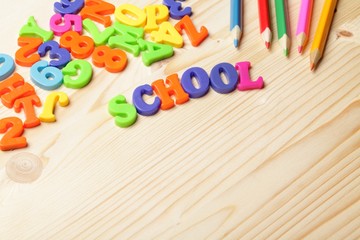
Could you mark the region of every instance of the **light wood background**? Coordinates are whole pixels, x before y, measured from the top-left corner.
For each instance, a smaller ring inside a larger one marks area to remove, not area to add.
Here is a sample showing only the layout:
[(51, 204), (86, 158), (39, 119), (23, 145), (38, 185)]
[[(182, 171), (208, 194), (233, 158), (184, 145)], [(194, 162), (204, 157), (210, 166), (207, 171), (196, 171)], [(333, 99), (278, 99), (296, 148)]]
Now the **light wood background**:
[[(302, 55), (297, 54), (297, 45), (294, 38), (300, 1), (290, 0), (289, 5), (293, 40), (289, 58), (285, 58), (275, 37), (269, 52), (260, 39), (256, 0), (245, 0), (245, 27), (240, 49), (234, 50), (229, 31), (229, 1), (211, 0), (187, 0), (184, 4), (193, 8), (193, 20), (197, 26), (204, 25), (209, 29), (210, 37), (197, 48), (192, 47), (186, 36), (184, 49), (177, 49), (174, 57), (146, 68), (140, 59), (128, 54), (129, 63), (125, 71), (119, 74), (111, 74), (96, 67), (92, 83), (81, 90), (59, 89), (69, 94), (71, 104), (66, 108), (56, 108), (57, 122), (24, 131), (30, 147), (10, 152), (0, 152), (0, 239), (185, 239), (189, 240), (212, 239), (360, 239), (360, 0), (339, 0), (337, 9), (323, 60), (315, 73), (309, 70), (309, 44)], [(218, 94), (212, 90), (205, 96), (151, 117), (140, 116), (136, 124), (128, 129), (117, 128), (107, 110), (108, 100), (122, 93), (131, 101), (132, 92), (137, 86), (154, 81), (176, 72), (180, 75), (190, 66), (200, 66), (208, 71), (219, 62), (235, 63), (239, 61), (250, 61), (253, 67), (251, 73), (253, 78), (263, 75), (266, 86), (264, 90), (244, 92), (235, 91), (226, 95)], [(14, 0), (2, 2), (0, 10), (0, 52), (15, 55), (19, 30), (32, 14), (40, 25), (47, 28), (53, 12), (53, 1), (31, 1)], [(21, 152), (32, 153), (40, 158), (44, 166), (42, 175), (33, 183), (21, 184), (11, 181), (5, 171), (6, 161)], [(312, 40), (324, 0), (315, 1), (311, 36)], [(143, 8), (146, 4), (160, 4), (161, 1), (112, 1), (115, 6), (128, 2)], [(0, 118), (12, 116), (25, 117), (0, 105)], [(28, 68), (17, 67), (16, 71), (30, 81)], [(48, 92), (36, 88), (37, 93), (44, 102)], [(272, 22), (276, 37), (274, 5), (271, 0)]]

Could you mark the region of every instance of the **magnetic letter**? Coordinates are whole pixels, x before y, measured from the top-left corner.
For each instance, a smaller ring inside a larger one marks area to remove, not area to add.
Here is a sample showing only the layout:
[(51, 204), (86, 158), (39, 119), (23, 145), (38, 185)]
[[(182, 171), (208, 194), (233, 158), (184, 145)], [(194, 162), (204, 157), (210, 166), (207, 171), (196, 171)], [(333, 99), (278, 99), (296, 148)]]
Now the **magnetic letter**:
[(252, 81), (250, 78), (249, 70), (251, 66), (250, 62), (239, 62), (235, 64), (235, 68), (237, 69), (239, 76), (239, 82), (238, 87), (237, 87), (239, 91), (243, 91), (255, 89), (262, 89), (264, 86), (263, 78), (260, 76), (256, 81)]
[(174, 95), (176, 99), (176, 104), (182, 104), (188, 101), (189, 100), (189, 96), (183, 89), (179, 81), (178, 74), (174, 74), (169, 76), (166, 78), (166, 84), (169, 86), (165, 86), (165, 82), (161, 79), (156, 81), (152, 83), (152, 87), (161, 100), (161, 109), (163, 110), (167, 110), (173, 108), (175, 105), (174, 100), (170, 96)]
[(150, 104), (146, 103), (143, 98), (143, 95), (149, 95), (149, 96), (153, 95), (153, 90), (151, 86), (147, 84), (138, 87), (134, 90), (133, 95), (133, 103), (137, 110), (137, 111), (140, 115), (147, 116), (151, 116), (157, 113), (160, 108), (161, 102), (159, 98), (155, 97), (154, 103)]

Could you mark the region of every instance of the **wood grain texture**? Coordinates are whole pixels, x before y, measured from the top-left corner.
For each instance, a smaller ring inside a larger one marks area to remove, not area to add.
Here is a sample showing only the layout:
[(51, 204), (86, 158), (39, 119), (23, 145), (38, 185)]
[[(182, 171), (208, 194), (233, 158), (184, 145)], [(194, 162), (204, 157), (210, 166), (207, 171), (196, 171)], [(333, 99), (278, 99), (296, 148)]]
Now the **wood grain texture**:
[[(230, 2), (213, 0), (188, 0), (183, 3), (192, 7), (194, 24), (207, 26), (210, 37), (197, 48), (192, 47), (186, 36), (184, 49), (176, 49), (174, 57), (146, 68), (140, 59), (128, 54), (129, 63), (125, 71), (119, 74), (112, 74), (96, 67), (92, 83), (80, 90), (60, 89), (69, 95), (71, 104), (66, 108), (57, 108), (57, 122), (26, 130), (29, 148), (0, 153), (0, 239), (197, 239), (360, 239), (360, 233), (360, 1), (339, 0), (323, 60), (314, 73), (309, 70), (309, 47), (305, 48), (303, 55), (297, 53), (295, 34), (299, 5), (298, 1), (289, 0), (292, 45), (289, 58), (285, 58), (275, 38), (269, 51), (264, 47), (259, 31), (256, 1), (244, 1), (244, 30), (239, 50), (234, 49), (229, 30)], [(264, 90), (243, 92), (236, 91), (226, 95), (217, 94), (212, 90), (205, 96), (151, 117), (140, 117), (133, 127), (126, 129), (117, 128), (107, 110), (109, 99), (123, 93), (131, 102), (132, 92), (137, 86), (155, 81), (175, 72), (181, 74), (192, 65), (202, 67), (208, 71), (219, 62), (235, 63), (239, 61), (250, 61), (252, 65), (251, 74), (254, 78), (262, 74), (266, 85)], [(15, 56), (18, 32), (29, 16), (34, 15), (40, 26), (46, 27), (53, 12), (52, 1), (4, 1), (0, 10), (1, 29), (0, 52)], [(41, 177), (31, 184), (18, 184), (8, 178), (5, 171), (6, 161), (19, 152), (29, 152), (41, 158), (44, 168)], [(313, 37), (323, 1), (315, 1), (310, 41)], [(11, 116), (25, 117), (1, 105), (0, 118)], [(161, 1), (140, 1), (130, 0), (126, 2), (142, 7), (146, 4), (160, 4)], [(17, 67), (16, 71), (29, 81), (29, 68)], [(271, 0), (271, 22), (276, 37), (274, 4)], [(36, 88), (37, 93), (43, 102), (49, 92)], [(124, 2), (111, 0), (116, 7)]]

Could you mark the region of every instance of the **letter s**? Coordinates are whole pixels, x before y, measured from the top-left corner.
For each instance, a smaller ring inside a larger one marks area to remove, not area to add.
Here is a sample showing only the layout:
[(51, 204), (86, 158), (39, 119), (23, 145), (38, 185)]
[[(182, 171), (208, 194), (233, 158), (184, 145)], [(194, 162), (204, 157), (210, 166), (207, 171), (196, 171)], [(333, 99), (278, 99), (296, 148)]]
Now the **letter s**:
[(110, 100), (109, 104), (108, 105), (108, 110), (111, 115), (115, 117), (115, 124), (120, 127), (125, 128), (126, 128), (132, 125), (136, 122), (137, 118), (137, 113), (136, 108), (132, 105), (127, 103), (126, 99), (123, 95), (119, 95)]

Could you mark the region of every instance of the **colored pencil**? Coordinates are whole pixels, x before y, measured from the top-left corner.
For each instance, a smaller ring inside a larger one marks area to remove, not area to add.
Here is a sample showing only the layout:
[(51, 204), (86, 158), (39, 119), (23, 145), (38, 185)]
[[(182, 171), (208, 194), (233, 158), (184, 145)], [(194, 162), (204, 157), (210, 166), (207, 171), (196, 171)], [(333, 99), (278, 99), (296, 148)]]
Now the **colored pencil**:
[(267, 49), (269, 49), (271, 44), (272, 36), (271, 28), (270, 19), (269, 7), (268, 0), (258, 0), (259, 21), (260, 27), (260, 33), (263, 40)]
[(310, 30), (311, 19), (313, 6), (313, 1), (315, 0), (302, 0), (300, 8), (298, 22), (296, 36), (297, 36), (298, 48), (299, 53), (302, 53), (303, 49), (306, 45), (308, 41)]
[(325, 0), (325, 2), (320, 17), (315, 35), (310, 52), (310, 66), (311, 70), (314, 70), (317, 65), (322, 57), (329, 32), (332, 21), (337, 3), (337, 0)]
[(290, 34), (288, 12), (288, 7), (287, 0), (275, 0), (276, 17), (278, 34), (278, 38), (280, 45), (282, 48), (285, 56), (288, 56), (290, 48)]
[(243, 26), (243, 0), (231, 0), (231, 11), (230, 30), (233, 37), (234, 46), (237, 48), (239, 46), (239, 42), (242, 34)]

